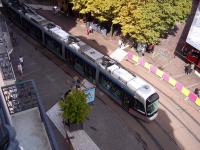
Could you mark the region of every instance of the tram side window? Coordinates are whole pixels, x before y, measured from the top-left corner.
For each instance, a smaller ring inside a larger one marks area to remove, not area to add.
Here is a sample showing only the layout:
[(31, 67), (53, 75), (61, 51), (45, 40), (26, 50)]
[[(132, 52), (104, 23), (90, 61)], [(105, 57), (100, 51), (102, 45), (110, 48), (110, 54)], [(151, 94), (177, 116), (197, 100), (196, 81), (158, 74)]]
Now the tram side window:
[(124, 94), (124, 103), (129, 104), (130, 107), (134, 106), (134, 100), (133, 96), (132, 96), (126, 92)]
[(40, 29), (34, 25), (23, 18), (22, 19), (22, 25), (24, 30), (30, 33), (32, 37), (41, 42), (42, 40), (42, 33)]
[(136, 100), (135, 99), (134, 108), (143, 114), (145, 114), (145, 110), (144, 106), (140, 101)]
[(96, 70), (93, 66), (89, 65), (86, 61), (84, 70), (85, 76), (86, 78), (93, 83), (95, 83)]
[(114, 83), (112, 83), (111, 88), (111, 93), (116, 97), (120, 99), (124, 98), (123, 97), (123, 91), (119, 86)]
[(112, 94), (112, 95), (121, 100), (123, 96), (123, 91), (118, 85), (114, 83), (107, 77), (101, 73), (100, 72), (99, 81), (101, 86), (103, 87)]
[(60, 56), (62, 56), (62, 48), (61, 44), (57, 41), (53, 39), (53, 38), (46, 34), (45, 35), (45, 44), (47, 47), (48, 48), (52, 51), (59, 55)]
[(29, 32), (29, 24), (23, 17), (22, 19), (22, 25), (24, 30)]
[(31, 31), (30, 29), (31, 32), (30, 32), (33, 37), (37, 39), (35, 40), (39, 40), (37, 41), (42, 42), (42, 33), (40, 29), (34, 25), (30, 24)]
[(84, 75), (84, 62), (80, 57), (76, 56), (75, 59), (75, 66), (74, 67), (77, 72), (78, 72), (82, 75)]
[(11, 9), (9, 11), (10, 17), (14, 20), (15, 20), (16, 23), (21, 24), (20, 17), (20, 15)]
[(83, 75), (90, 81), (93, 83), (95, 83), (96, 69), (88, 63), (82, 59), (72, 52), (70, 50), (67, 46), (65, 49), (65, 58), (67, 62), (68, 63), (74, 67), (75, 67), (76, 70)]
[(101, 73), (100, 72), (99, 78), (99, 82), (102, 87), (104, 87), (108, 92), (110, 90), (111, 86), (111, 82)]
[(67, 48), (65, 48), (65, 59), (67, 62), (68, 63), (70, 64), (68, 65), (74, 66), (75, 62), (75, 55)]

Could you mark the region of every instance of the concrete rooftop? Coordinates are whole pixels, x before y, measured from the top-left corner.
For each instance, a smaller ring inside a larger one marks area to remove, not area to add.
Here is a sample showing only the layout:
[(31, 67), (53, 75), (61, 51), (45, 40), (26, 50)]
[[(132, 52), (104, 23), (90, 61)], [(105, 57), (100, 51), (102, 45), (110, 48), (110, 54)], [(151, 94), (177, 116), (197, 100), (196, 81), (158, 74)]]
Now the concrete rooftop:
[(20, 145), (21, 146), (22, 146), (24, 150), (51, 150), (51, 148), (46, 131), (43, 124), (41, 120), (39, 111), (37, 107), (23, 111), (12, 115), (12, 121), (13, 125), (16, 130), (16, 139), (19, 141)]

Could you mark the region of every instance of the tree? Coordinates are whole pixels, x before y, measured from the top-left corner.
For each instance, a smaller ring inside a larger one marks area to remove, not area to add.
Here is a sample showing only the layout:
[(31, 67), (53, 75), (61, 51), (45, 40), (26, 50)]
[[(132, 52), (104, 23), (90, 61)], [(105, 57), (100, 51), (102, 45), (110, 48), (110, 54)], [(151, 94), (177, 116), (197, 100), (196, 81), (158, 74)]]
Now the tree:
[(168, 30), (174, 27), (177, 22), (184, 21), (188, 14), (190, 13), (192, 4), (192, 0), (102, 0), (71, 0), (73, 5), (73, 9), (78, 11), (82, 14), (89, 14), (95, 18), (102, 22), (108, 21), (112, 23), (111, 27), (111, 31), (113, 24), (119, 24), (121, 27), (122, 35), (130, 37), (136, 41), (141, 43), (154, 44), (158, 43), (160, 36), (168, 32)]
[(185, 19), (189, 13), (191, 9), (191, 0), (164, 0), (160, 1), (154, 0), (139, 1), (135, 0), (130, 1), (126, 3), (128, 4), (122, 7), (116, 19), (122, 27), (122, 32), (124, 36), (128, 35), (130, 37), (134, 39), (135, 41), (143, 43), (151, 44), (155, 44), (159, 42), (159, 39), (162, 34), (167, 33), (167, 31), (175, 26), (176, 22), (181, 21)]
[(90, 111), (90, 107), (86, 102), (86, 95), (83, 91), (76, 89), (72, 89), (64, 98), (64, 99), (59, 102), (60, 107), (62, 112), (62, 114), (61, 114), (65, 122), (67, 122), (73, 124), (78, 124), (83, 123), (83, 122), (86, 118)]

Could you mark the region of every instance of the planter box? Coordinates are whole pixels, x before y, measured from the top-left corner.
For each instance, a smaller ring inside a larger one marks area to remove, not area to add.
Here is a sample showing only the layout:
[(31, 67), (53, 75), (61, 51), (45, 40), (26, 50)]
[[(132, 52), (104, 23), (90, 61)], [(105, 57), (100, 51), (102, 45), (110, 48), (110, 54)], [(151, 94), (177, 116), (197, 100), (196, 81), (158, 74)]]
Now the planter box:
[(64, 125), (68, 126), (70, 132), (72, 132), (78, 130), (83, 130), (83, 123), (76, 124), (74, 123), (69, 123), (69, 121), (67, 122), (64, 121), (64, 123), (63, 121)]
[(70, 122), (69, 126), (68, 124), (70, 132), (72, 132), (78, 130), (83, 130), (83, 123), (77, 124), (71, 124)]

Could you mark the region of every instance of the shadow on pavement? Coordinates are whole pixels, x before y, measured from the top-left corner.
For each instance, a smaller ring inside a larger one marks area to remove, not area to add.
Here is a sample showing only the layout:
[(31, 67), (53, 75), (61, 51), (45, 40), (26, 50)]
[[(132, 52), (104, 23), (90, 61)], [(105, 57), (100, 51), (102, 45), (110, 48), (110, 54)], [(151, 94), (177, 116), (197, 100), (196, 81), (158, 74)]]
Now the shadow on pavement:
[(60, 15), (56, 14), (53, 14), (53, 11), (45, 10), (44, 10), (38, 9), (40, 10), (36, 10), (37, 13), (49, 20), (53, 22), (59, 26), (63, 28), (62, 29), (66, 31), (67, 32), (68, 32), (74, 27), (77, 25), (76, 19), (70, 16), (68, 16), (68, 17), (61, 14)]
[[(176, 138), (175, 133), (175, 131), (173, 127), (171, 126), (172, 122), (167, 113), (165, 112), (168, 111), (167, 108), (165, 109), (159, 109), (158, 113), (158, 117), (152, 123), (148, 124), (149, 128), (149, 130), (152, 130), (155, 135), (156, 140), (160, 141), (164, 141), (163, 145), (162, 143), (159, 144), (162, 144), (162, 148), (167, 149), (184, 149), (184, 148), (180, 141)], [(169, 114), (176, 118), (174, 115), (174, 114), (169, 111)], [(154, 124), (158, 127), (156, 128), (151, 126), (154, 126)]]
[(82, 36), (76, 36), (79, 38), (84, 42), (96, 50), (104, 54), (104, 55), (108, 55), (106, 54), (108, 51), (108, 50), (104, 45), (100, 45), (98, 42), (98, 40), (90, 39), (87, 38)]

